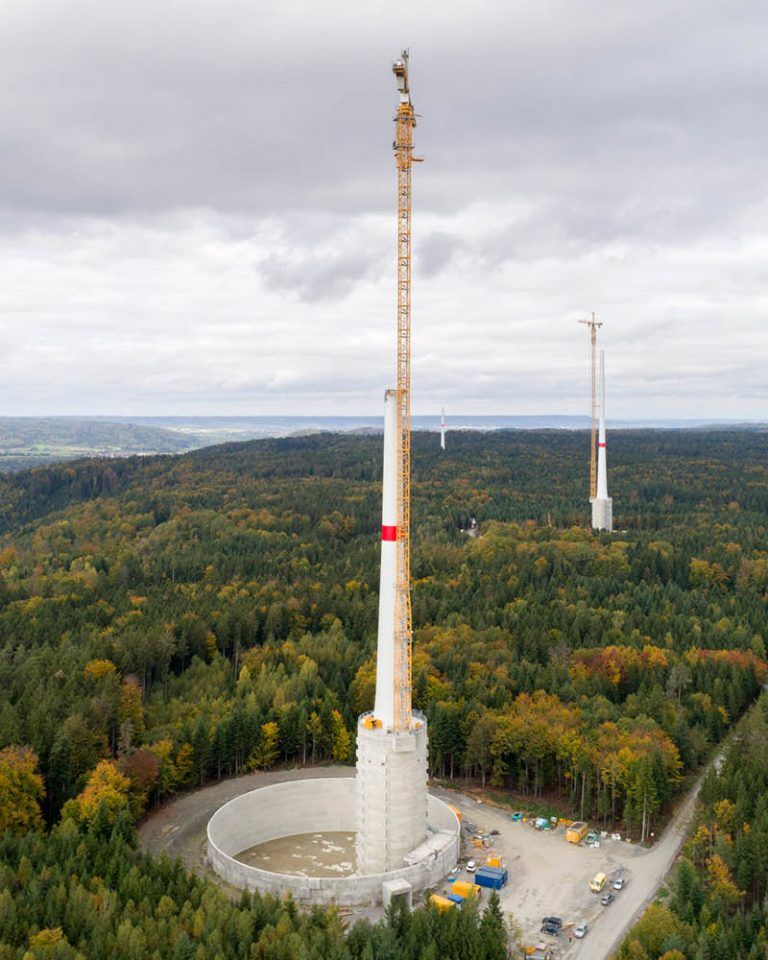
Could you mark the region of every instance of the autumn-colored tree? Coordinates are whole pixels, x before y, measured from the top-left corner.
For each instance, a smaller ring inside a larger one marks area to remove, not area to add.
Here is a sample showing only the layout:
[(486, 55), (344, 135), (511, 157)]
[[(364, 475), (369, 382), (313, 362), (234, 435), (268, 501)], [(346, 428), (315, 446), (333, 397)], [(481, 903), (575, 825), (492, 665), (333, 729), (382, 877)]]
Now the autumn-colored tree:
[[(637, 957), (658, 957), (663, 951), (664, 944), (674, 937), (686, 937), (688, 931), (686, 926), (666, 905), (653, 903), (646, 910), (619, 952), (619, 960), (633, 960)], [(641, 946), (643, 953), (637, 951), (633, 952), (631, 946), (633, 942)]]
[(269, 722), (262, 725), (257, 745), (249, 757), (246, 765), (248, 770), (268, 769), (274, 764), (279, 755), (279, 728), (277, 723)]
[(39, 829), (42, 825), (40, 806), (44, 793), (44, 786), (42, 778), (37, 771), (38, 758), (30, 747), (10, 746), (0, 751), (0, 836), (7, 831), (15, 833), (25, 833), (29, 830)]
[(315, 762), (317, 751), (323, 731), (321, 719), (316, 711), (312, 711), (306, 725), (307, 733), (309, 734), (311, 745), (311, 758), (313, 763)]
[[(178, 773), (176, 765), (173, 759), (173, 741), (169, 738), (163, 738), (148, 747), (149, 752), (156, 757), (159, 763), (156, 780), (157, 799), (161, 800), (174, 789), (178, 781)], [(188, 752), (187, 765), (187, 774), (191, 770), (192, 762), (191, 754), (192, 750), (190, 745), (186, 744)]]
[[(118, 770), (128, 778), (129, 784), (128, 794), (131, 812), (134, 819), (138, 819), (146, 808), (149, 796), (157, 788), (162, 759), (162, 752), (139, 749), (121, 757), (118, 762)], [(168, 751), (169, 757), (171, 746), (168, 742)], [(171, 781), (174, 772), (170, 771)]]
[(376, 677), (376, 664), (375, 659), (370, 659), (360, 665), (350, 686), (349, 695), (353, 714), (358, 715), (367, 711), (372, 710), (374, 702)]
[(84, 789), (79, 795), (65, 804), (62, 811), (62, 818), (71, 818), (78, 823), (89, 824), (94, 822), (101, 809), (108, 823), (114, 823), (122, 810), (129, 809), (130, 804), (129, 795), (131, 786), (128, 777), (122, 774), (113, 761), (102, 760), (91, 773)]
[(95, 659), (88, 662), (85, 666), (83, 672), (85, 677), (90, 680), (97, 682), (108, 676), (112, 676), (116, 674), (116, 667), (113, 661), (106, 659)]
[(193, 747), (189, 742), (185, 741), (179, 747), (175, 761), (175, 779), (173, 785), (185, 789), (193, 785), (195, 777), (194, 762), (194, 751)]
[(713, 895), (727, 909), (733, 908), (741, 899), (745, 895), (736, 885), (733, 880), (729, 866), (725, 862), (719, 854), (714, 854), (707, 863), (707, 870)]
[(333, 710), (331, 714), (331, 755), (333, 760), (337, 762), (344, 762), (349, 759), (351, 747), (351, 738), (339, 710)]
[(135, 680), (127, 679), (121, 684), (118, 717), (118, 721), (123, 737), (127, 725), (128, 750), (133, 746), (139, 746), (145, 738), (145, 723), (141, 689)]

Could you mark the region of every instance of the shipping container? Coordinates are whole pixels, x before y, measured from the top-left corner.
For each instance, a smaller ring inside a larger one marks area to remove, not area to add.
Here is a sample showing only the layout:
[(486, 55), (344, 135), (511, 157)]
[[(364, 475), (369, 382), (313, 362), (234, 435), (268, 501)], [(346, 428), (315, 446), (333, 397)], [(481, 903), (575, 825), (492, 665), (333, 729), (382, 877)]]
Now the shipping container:
[(455, 907), (455, 903), (451, 900), (438, 894), (432, 894), (429, 899), (429, 904), (437, 908), (441, 912), (445, 912)]
[(452, 887), (454, 893), (463, 897), (468, 898), (477, 896), (479, 892), (476, 886), (472, 883), (465, 881), (456, 880), (453, 884)]
[(499, 868), (503, 867), (503, 863), (502, 858), (500, 855), (487, 856), (486, 865), (489, 866)]
[(566, 840), (571, 843), (576, 844), (580, 843), (586, 836), (588, 829), (588, 825), (584, 822), (574, 822), (571, 826), (567, 828), (565, 835)]
[(482, 867), (477, 870), (475, 874), (475, 883), (476, 885), (494, 889), (500, 889), (507, 883), (508, 875), (506, 868)]
[(464, 902), (465, 898), (464, 897), (454, 893), (445, 895), (447, 899), (456, 905), (461, 906)]

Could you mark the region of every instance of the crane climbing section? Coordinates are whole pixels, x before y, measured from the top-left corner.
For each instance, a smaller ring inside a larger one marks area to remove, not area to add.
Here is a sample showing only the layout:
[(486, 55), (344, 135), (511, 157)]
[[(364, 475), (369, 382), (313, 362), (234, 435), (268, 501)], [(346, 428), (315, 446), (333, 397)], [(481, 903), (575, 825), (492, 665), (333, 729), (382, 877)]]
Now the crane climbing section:
[(401, 730), (410, 729), (412, 718), (412, 623), (410, 593), (410, 532), (411, 360), (411, 182), (413, 161), (413, 131), (416, 125), (416, 117), (410, 95), (408, 71), (408, 52), (404, 51), (393, 64), (400, 100), (395, 118), (396, 130), (394, 146), (397, 175), (397, 364), (396, 387), (397, 423), (396, 443), (397, 483), (397, 529), (395, 627), (395, 678), (394, 701), (395, 728)]

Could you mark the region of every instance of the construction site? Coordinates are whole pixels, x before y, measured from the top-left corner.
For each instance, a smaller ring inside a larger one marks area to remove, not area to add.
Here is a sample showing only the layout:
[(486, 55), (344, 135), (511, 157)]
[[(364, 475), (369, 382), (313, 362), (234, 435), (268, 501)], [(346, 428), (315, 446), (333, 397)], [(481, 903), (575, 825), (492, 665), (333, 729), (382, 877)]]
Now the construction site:
[(396, 273), (397, 295), (395, 387), (384, 392), (384, 435), (380, 581), (375, 700), (372, 711), (362, 715), (358, 721), (356, 777), (347, 779), (301, 781), (264, 788), (238, 796), (216, 812), (208, 824), (208, 859), (215, 871), (230, 883), (244, 889), (289, 893), (302, 903), (386, 904), (394, 895), (412, 903), (414, 893), (436, 885), (455, 866), (459, 855), (459, 821), (453, 809), (427, 792), (427, 719), (412, 708), (411, 652), (412, 632), (410, 591), (411, 479), (411, 180), (413, 164), (413, 132), (417, 122), (409, 85), (407, 50), (392, 64), (398, 95), (394, 149), (396, 172), (397, 222)]
[[(599, 842), (584, 848), (582, 823), (567, 834), (581, 853), (570, 856), (573, 869), (563, 871), (563, 851), (542, 853), (541, 847), (555, 838), (526, 833), (527, 818), (519, 816), (514, 841), (533, 837), (533, 843), (512, 842), (509, 816), (486, 807), (487, 832), (476, 824), (471, 800), (457, 795), (457, 805), (427, 791), (428, 726), (426, 717), (412, 706), (411, 533), (411, 184), (416, 116), (411, 99), (406, 50), (392, 66), (398, 94), (394, 148), (397, 204), (395, 385), (384, 391), (383, 471), (375, 695), (371, 710), (358, 717), (356, 772), (267, 783), (229, 798), (211, 815), (206, 828), (206, 864), (234, 887), (291, 896), (304, 905), (334, 903), (352, 908), (383, 908), (396, 896), (410, 905), (424, 893), (438, 910), (453, 910), (469, 900), (483, 902), (483, 891), (494, 890), (530, 933), (530, 955), (549, 960), (552, 946), (534, 940), (537, 929), (555, 936), (565, 933), (569, 943), (584, 937), (599, 913), (585, 878), (593, 870), (617, 871), (616, 854), (626, 855), (618, 846), (606, 856)], [(604, 354), (601, 350), (598, 374), (596, 339), (600, 323), (593, 317), (585, 322), (590, 333), (590, 498), (593, 529), (612, 531), (612, 502), (607, 493)], [(440, 411), (440, 448), (445, 451), (445, 411)]]

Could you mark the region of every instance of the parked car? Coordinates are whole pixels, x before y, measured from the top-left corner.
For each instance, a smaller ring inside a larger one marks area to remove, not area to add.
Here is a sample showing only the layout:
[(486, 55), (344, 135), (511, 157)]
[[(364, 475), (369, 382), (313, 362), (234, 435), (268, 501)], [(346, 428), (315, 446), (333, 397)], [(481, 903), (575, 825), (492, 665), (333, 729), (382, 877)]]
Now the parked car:
[(522, 812), (515, 812), (510, 815), (511, 816), (511, 820), (515, 822), (518, 822), (522, 820), (524, 815)]
[(540, 932), (556, 937), (559, 936), (561, 929), (559, 926), (552, 924), (543, 924), (540, 929)]
[(466, 867), (467, 872), (474, 873), (476, 870), (476, 862), (473, 860), (468, 860)]
[(625, 886), (627, 881), (625, 877), (620, 877), (615, 879), (612, 885), (614, 890), (618, 891), (622, 890)]
[(601, 898), (601, 905), (605, 906), (610, 904), (615, 899), (613, 894), (607, 891)]
[(575, 939), (581, 939), (585, 936), (588, 929), (588, 922), (583, 920), (574, 926), (573, 932)]
[(544, 917), (541, 921), (542, 925), (550, 925), (557, 926), (558, 928), (562, 927), (563, 923), (562, 918), (558, 917)]
[(496, 829), (492, 829), (489, 835), (492, 836), (498, 836), (500, 835), (500, 831)]

